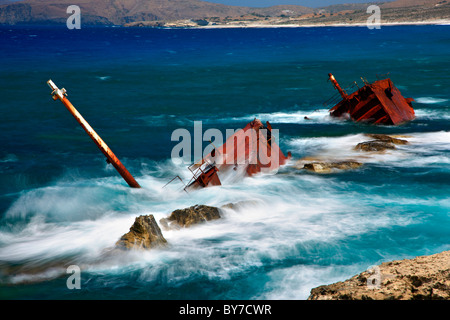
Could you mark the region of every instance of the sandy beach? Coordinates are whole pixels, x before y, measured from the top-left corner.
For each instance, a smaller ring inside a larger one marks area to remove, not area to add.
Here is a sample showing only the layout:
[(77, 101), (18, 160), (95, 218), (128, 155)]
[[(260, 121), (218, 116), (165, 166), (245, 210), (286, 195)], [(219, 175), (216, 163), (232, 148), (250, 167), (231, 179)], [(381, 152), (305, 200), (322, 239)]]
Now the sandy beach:
[[(343, 23), (313, 23), (315, 24), (307, 23), (268, 23), (249, 21), (239, 21), (221, 24), (211, 23), (207, 25), (199, 25), (191, 20), (182, 20), (178, 21), (168, 22), (156, 27), (171, 28), (184, 28), (207, 29), (239, 28), (300, 28), (323, 27), (367, 27), (367, 22)], [(450, 25), (450, 19), (436, 19), (438, 20), (415, 21), (384, 22), (380, 22), (380, 27), (410, 25)], [(128, 27), (155, 27), (154, 25), (148, 24), (142, 23), (131, 23), (124, 25)]]
[[(225, 28), (287, 28), (310, 27), (367, 27), (367, 23), (334, 23), (330, 24), (326, 23), (316, 24), (284, 24), (276, 25), (272, 24), (254, 23), (245, 23), (243, 24), (225, 24), (217, 25), (199, 26), (198, 28), (202, 29)], [(383, 22), (379, 25), (384, 26), (389, 26), (412, 25), (450, 25), (450, 19), (444, 19), (442, 20), (418, 21), (387, 22)]]

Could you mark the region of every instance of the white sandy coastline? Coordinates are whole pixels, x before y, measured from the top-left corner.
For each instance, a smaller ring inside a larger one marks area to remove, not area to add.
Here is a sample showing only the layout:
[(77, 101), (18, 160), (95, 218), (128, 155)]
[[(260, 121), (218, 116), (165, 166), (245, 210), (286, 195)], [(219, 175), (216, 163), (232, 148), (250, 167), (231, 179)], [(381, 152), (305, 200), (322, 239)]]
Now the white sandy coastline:
[[(295, 28), (326, 27), (367, 27), (367, 23), (341, 23), (329, 24), (325, 23), (319, 24), (282, 24), (276, 25), (272, 24), (246, 23), (245, 22), (240, 24), (226, 24), (216, 25), (198, 26), (193, 28), (202, 29), (232, 28)], [(387, 26), (415, 25), (450, 25), (450, 20), (446, 19), (442, 20), (419, 21), (391, 22), (380, 23), (380, 27)]]

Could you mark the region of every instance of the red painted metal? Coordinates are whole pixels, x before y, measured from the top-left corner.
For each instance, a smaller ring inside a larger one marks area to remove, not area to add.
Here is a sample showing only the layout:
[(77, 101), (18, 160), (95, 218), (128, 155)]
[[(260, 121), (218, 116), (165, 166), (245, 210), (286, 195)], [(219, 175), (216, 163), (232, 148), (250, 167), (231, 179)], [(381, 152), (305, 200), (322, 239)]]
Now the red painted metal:
[[(215, 149), (200, 161), (189, 168), (194, 175), (187, 187), (207, 187), (221, 184), (218, 174), (219, 172), (223, 175), (230, 174), (246, 176), (251, 176), (260, 172), (264, 169), (274, 170), (285, 164), (291, 155), (285, 156), (272, 137), (272, 127), (268, 121), (265, 127), (259, 119), (255, 119), (229, 137), (223, 145)], [(266, 135), (259, 130), (266, 129)]]
[(81, 115), (67, 98), (67, 94), (65, 89), (59, 89), (50, 79), (47, 83), (52, 90), (52, 96), (54, 100), (59, 99), (82, 127), (91, 138), (106, 157), (108, 162), (112, 164), (128, 184), (131, 187), (136, 188), (140, 188), (140, 186), (134, 178), (106, 144), (101, 138)]
[(348, 96), (346, 92), (341, 88), (339, 84), (336, 80), (334, 76), (330, 73), (329, 74), (329, 79), (333, 84), (335, 88), (341, 95), (343, 99), (347, 99)]
[(373, 83), (367, 83), (361, 88), (353, 93), (348, 95), (342, 90), (332, 74), (329, 74), (330, 79), (343, 98), (344, 99), (330, 109), (330, 115), (334, 117), (340, 117), (349, 116), (353, 121), (389, 125), (398, 125), (414, 119), (415, 113), (411, 103), (415, 99), (409, 98), (405, 99), (400, 92), (394, 85), (390, 79), (379, 80)]
[(220, 179), (217, 173), (219, 171), (215, 165), (207, 165), (206, 168), (199, 167), (195, 172), (193, 172), (194, 175), (191, 181), (185, 189), (185, 191), (195, 189), (213, 186), (217, 186), (221, 185)]

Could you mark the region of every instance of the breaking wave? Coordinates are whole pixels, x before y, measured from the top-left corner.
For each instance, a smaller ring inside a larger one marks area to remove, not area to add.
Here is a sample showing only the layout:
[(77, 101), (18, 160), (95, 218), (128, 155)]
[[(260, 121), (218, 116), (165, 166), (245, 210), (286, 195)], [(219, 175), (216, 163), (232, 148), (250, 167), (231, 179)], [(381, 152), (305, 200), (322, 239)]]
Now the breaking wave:
[(243, 117), (235, 117), (228, 119), (234, 121), (245, 121), (249, 119), (257, 118), (263, 121), (268, 121), (272, 123), (300, 123), (304, 124), (309, 123), (333, 122), (337, 122), (337, 120), (329, 116), (329, 113), (327, 109), (320, 109), (313, 111), (305, 111), (285, 112), (263, 113), (256, 114)]
[(429, 97), (419, 97), (414, 100), (418, 103), (425, 104), (437, 104), (449, 101), (448, 99), (439, 98)]
[[(358, 183), (350, 180), (345, 182), (334, 176), (329, 177), (306, 174), (292, 169), (295, 159), (277, 175), (259, 175), (233, 184), (210, 188), (188, 194), (182, 191), (182, 184), (175, 183), (163, 188), (172, 174), (179, 173), (184, 180), (190, 178), (184, 167), (174, 165), (171, 161), (149, 162), (139, 180), (144, 189), (132, 190), (124, 186), (119, 177), (70, 183), (63, 179), (54, 185), (23, 192), (6, 213), (6, 219), (16, 221), (13, 229), (3, 228), (0, 232), (0, 259), (3, 264), (22, 264), (27, 266), (13, 274), (4, 276), (2, 281), (8, 283), (41, 282), (64, 276), (66, 262), (80, 265), (94, 289), (101, 285), (98, 279), (106, 279), (118, 287), (122, 286), (130, 275), (136, 276), (137, 286), (163, 282), (170, 289), (203, 279), (210, 282), (229, 283), (245, 274), (258, 274), (259, 270), (268, 270), (266, 281), (260, 284), (266, 288), (258, 294), (252, 293), (244, 298), (285, 299), (306, 299), (312, 286), (341, 279), (368, 267), (372, 261), (383, 259), (369, 244), (351, 240), (373, 234), (382, 229), (402, 228), (419, 223), (426, 218), (408, 207), (417, 204), (413, 196), (402, 195), (395, 197), (376, 195), (377, 186), (365, 186), (362, 191)], [(152, 213), (158, 221), (174, 210), (197, 204), (219, 206), (240, 201), (241, 205), (238, 210), (224, 209), (220, 220), (182, 230), (162, 231), (169, 244), (169, 248), (139, 253), (134, 252), (107, 254), (121, 236), (128, 231), (136, 216)], [(420, 153), (448, 150), (449, 132), (415, 133), (408, 135), (409, 144), (388, 153), (357, 158), (367, 163), (388, 163), (392, 166), (428, 166), (434, 161), (441, 162), (444, 158), (428, 158), (429, 162), (417, 160)], [(358, 155), (352, 148), (357, 143), (368, 139), (362, 133), (333, 138), (297, 138), (290, 141), (291, 148), (316, 150), (323, 156), (335, 159)], [(358, 254), (352, 253), (353, 261), (349, 267), (345, 257), (354, 246), (360, 249)], [(422, 199), (420, 203), (426, 206), (437, 201), (432, 199)], [(328, 265), (329, 258), (343, 266), (333, 267)], [(242, 294), (236, 293), (226, 298), (242, 298)], [(388, 207), (380, 212), (379, 203), (383, 203)], [(151, 173), (162, 172), (166, 174), (157, 176)], [(247, 281), (258, 281), (257, 276)], [(164, 292), (157, 293), (164, 298)]]
[(448, 111), (447, 110), (429, 109), (419, 109), (415, 110), (416, 119), (433, 120), (446, 120), (450, 119), (450, 115)]

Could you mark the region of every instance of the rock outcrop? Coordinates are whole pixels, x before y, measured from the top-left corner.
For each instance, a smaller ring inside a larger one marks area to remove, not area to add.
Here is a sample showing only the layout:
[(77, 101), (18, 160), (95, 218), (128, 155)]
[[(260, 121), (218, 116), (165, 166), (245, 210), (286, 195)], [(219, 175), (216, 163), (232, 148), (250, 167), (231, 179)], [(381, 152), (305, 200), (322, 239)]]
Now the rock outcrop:
[(340, 162), (316, 162), (308, 163), (304, 164), (303, 169), (314, 172), (319, 173), (329, 173), (333, 172), (337, 170), (349, 170), (359, 168), (363, 164), (355, 161), (342, 161)]
[(396, 149), (395, 144), (399, 144), (403, 145), (409, 142), (406, 140), (395, 138), (387, 135), (381, 134), (367, 134), (367, 136), (371, 137), (373, 140), (362, 142), (358, 144), (355, 148), (355, 150), (365, 151), (372, 152), (380, 152), (382, 151)]
[(221, 218), (220, 213), (220, 209), (216, 207), (209, 206), (203, 205), (196, 205), (184, 209), (180, 209), (173, 211), (169, 217), (161, 219), (160, 222), (163, 228), (167, 230), (174, 229), (178, 229), (184, 227), (188, 227), (192, 225), (201, 223), (207, 221), (213, 220)]
[(148, 249), (167, 245), (167, 241), (163, 236), (161, 231), (153, 215), (141, 215), (135, 219), (134, 223), (131, 227), (129, 232), (125, 234), (118, 240), (116, 244), (116, 248), (125, 249)]
[(374, 140), (375, 141), (367, 141), (359, 143), (355, 148), (355, 150), (365, 151), (370, 152), (379, 152), (392, 149), (395, 149), (395, 145), (391, 143), (387, 142)]
[(424, 300), (428, 299), (435, 300), (450, 300), (450, 251), (444, 251), (444, 252), (428, 256), (421, 256), (414, 259), (408, 259), (383, 263), (345, 281), (329, 285), (320, 286), (311, 290), (308, 300)]
[(408, 144), (408, 141), (406, 140), (396, 138), (388, 135), (382, 134), (368, 134), (366, 135), (375, 140), (391, 143), (396, 144), (405, 145), (403, 144)]
[[(116, 243), (115, 248), (118, 249), (149, 249), (157, 247), (163, 247), (167, 245), (167, 241), (164, 237), (161, 230), (156, 221), (153, 215), (141, 215), (135, 219), (134, 223), (131, 227), (129, 232), (123, 235)], [(169, 217), (160, 219), (160, 223), (164, 230), (168, 230), (179, 229), (185, 227), (189, 227), (193, 225), (221, 218), (220, 209), (216, 207), (203, 205), (196, 205), (191, 207), (173, 211)], [(231, 203), (224, 206), (224, 207), (236, 210), (240, 203), (236, 204)]]

